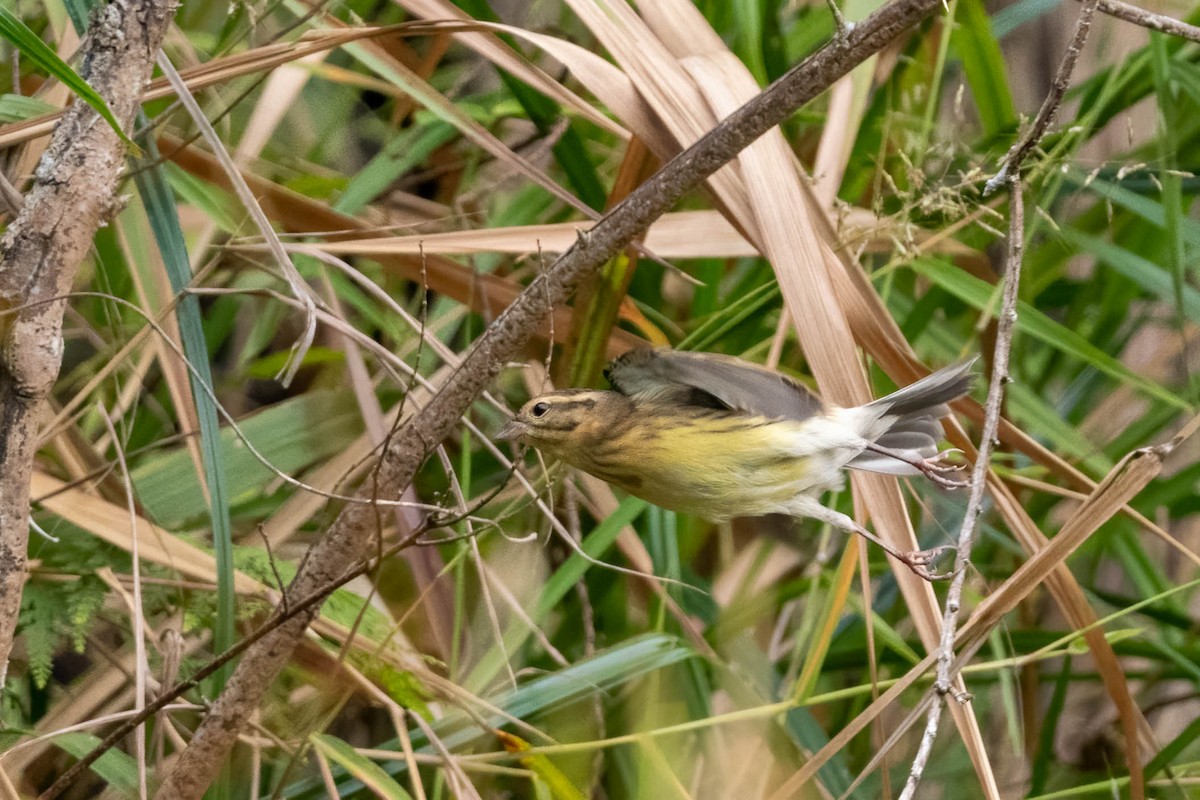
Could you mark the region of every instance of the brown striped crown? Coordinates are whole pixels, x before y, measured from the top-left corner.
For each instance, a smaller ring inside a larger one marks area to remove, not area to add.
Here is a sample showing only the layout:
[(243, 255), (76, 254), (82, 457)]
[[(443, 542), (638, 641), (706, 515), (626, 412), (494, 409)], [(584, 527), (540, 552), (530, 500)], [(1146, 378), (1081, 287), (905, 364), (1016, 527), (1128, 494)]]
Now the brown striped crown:
[(613, 423), (627, 419), (632, 412), (632, 401), (617, 392), (580, 389), (573, 389), (548, 393), (531, 399), (495, 437), (504, 440), (520, 440), (557, 456), (570, 447), (589, 446)]

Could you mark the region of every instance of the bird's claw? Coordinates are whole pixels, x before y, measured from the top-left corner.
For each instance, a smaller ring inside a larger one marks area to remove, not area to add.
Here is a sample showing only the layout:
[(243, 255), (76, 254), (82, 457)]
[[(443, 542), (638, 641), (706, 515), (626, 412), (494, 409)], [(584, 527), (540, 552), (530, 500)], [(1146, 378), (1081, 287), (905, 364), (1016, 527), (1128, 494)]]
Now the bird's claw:
[(903, 554), (899, 559), (916, 574), (920, 577), (931, 582), (935, 581), (946, 580), (952, 577), (953, 571), (944, 573), (930, 568), (945, 552), (957, 550), (953, 545), (943, 545), (920, 551), (915, 551)]
[(947, 477), (949, 473), (955, 473), (961, 469), (961, 465), (946, 461), (949, 456), (962, 453), (961, 449), (951, 448), (914, 464), (931, 482), (940, 487), (947, 489), (955, 489), (964, 488), (969, 485), (969, 481)]
[(961, 469), (962, 465), (954, 463), (950, 463), (946, 460), (953, 455), (961, 455), (963, 451), (957, 448), (948, 448), (925, 460), (926, 465), (935, 472), (943, 473), (948, 472), (953, 472)]

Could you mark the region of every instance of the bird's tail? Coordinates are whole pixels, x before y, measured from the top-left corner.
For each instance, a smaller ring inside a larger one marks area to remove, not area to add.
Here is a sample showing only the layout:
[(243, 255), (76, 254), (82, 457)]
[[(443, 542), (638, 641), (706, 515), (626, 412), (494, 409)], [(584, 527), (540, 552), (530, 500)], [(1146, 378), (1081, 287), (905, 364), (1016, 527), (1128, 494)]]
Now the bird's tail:
[(861, 408), (876, 412), (886, 429), (874, 438), (874, 443), (882, 449), (904, 454), (908, 461), (868, 448), (847, 464), (850, 468), (896, 475), (920, 474), (909, 461), (927, 459), (937, 454), (942, 434), (940, 419), (949, 413), (948, 403), (964, 395), (970, 390), (974, 377), (972, 370), (975, 358), (942, 369), (912, 384)]

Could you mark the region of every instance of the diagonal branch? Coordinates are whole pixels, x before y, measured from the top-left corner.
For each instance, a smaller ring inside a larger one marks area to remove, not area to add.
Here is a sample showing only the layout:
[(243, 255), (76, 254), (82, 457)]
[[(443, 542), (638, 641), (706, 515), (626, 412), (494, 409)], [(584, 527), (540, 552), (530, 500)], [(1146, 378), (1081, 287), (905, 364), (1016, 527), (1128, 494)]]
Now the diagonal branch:
[[(953, 579), (947, 597), (937, 657), (937, 677), (928, 710), (926, 726), (900, 800), (911, 800), (915, 795), (936, 738), (947, 695), (951, 692), (957, 672), (953, 667), (955, 639), (962, 596), (977, 524), (983, 510), (984, 489), (990, 464), (990, 457), (998, 428), (1005, 384), (1011, 380), (1008, 366), (1015, 323), (1024, 245), (1024, 220), (1023, 189), (1018, 170), (1010, 178), (1010, 221), (1008, 237), (1008, 254), (989, 391), (985, 408), (985, 418), (973, 472), (970, 496), (959, 536)], [(955, 701), (966, 703), (970, 696), (956, 696)]]
[[(29, 521), (29, 483), (44, 403), (58, 375), (62, 356), (62, 320), (66, 301), (37, 302), (68, 294), (97, 229), (114, 208), (114, 194), (125, 154), (119, 135), (88, 105), (78, 101), (64, 114), (37, 168), (33, 185), (0, 243), (0, 688), (4, 685), (24, 582)], [(176, 5), (172, 0), (117, 0), (96, 14), (82, 52), (81, 75), (105, 100), (119, 123), (128, 128)]]
[(1196, 42), (1200, 42), (1200, 27), (1118, 0), (1099, 0), (1097, 10), (1115, 18), (1150, 29)]
[[(1002, 183), (1008, 183), (1010, 199), (1009, 227), (1004, 285), (985, 414), (966, 513), (960, 530), (954, 576), (946, 600), (937, 659), (937, 678), (927, 715), (926, 726), (900, 800), (911, 800), (916, 793), (938, 732), (941, 716), (959, 669), (954, 666), (954, 646), (969, 560), (982, 505), (991, 451), (997, 436), (1005, 384), (1011, 381), (1009, 361), (1015, 328), (1024, 245), (1024, 207), (1021, 169), (1025, 160), (1038, 145), (1059, 111), (1080, 53), (1087, 40), (1098, 0), (1083, 0), (1072, 39), (1060, 62), (1051, 87), (1030, 130), (1008, 153), (998, 174), (987, 182), (985, 194)], [(1135, 797), (1140, 796), (1141, 775), (1137, 764), (1130, 765)], [(955, 695), (954, 701), (965, 703), (970, 697)], [(1136, 753), (1136, 735), (1131, 745)]]
[(1007, 153), (997, 174), (987, 181), (983, 192), (986, 196), (1008, 182), (1011, 177), (1018, 177), (1025, 160), (1039, 144), (1058, 114), (1072, 77), (1077, 60), (1087, 40), (1099, 0), (1082, 0), (1080, 11), (1072, 38), (1064, 52), (1054, 76), (1050, 89), (1030, 129)]
[[(938, 0), (894, 0), (798, 66), (673, 160), (619, 204), (527, 288), (485, 332), (436, 397), (389, 441), (368, 490), (373, 497), (394, 497), (407, 486), (433, 447), (450, 433), (470, 404), (510, 359), (514, 358), (552, 308), (566, 299), (582, 281), (641, 234), (686, 193), (715, 172), (749, 144), (938, 7)], [(164, 782), (157, 796), (165, 798), (198, 798), (216, 775), (226, 754), (278, 671), (285, 665), (302, 634), (319, 609), (315, 608), (286, 622), (247, 651), (229, 683)], [(358, 559), (377, 527), (376, 514), (369, 506), (356, 504), (345, 507), (324, 538), (313, 546), (288, 591), (290, 596), (304, 596), (329, 584)]]

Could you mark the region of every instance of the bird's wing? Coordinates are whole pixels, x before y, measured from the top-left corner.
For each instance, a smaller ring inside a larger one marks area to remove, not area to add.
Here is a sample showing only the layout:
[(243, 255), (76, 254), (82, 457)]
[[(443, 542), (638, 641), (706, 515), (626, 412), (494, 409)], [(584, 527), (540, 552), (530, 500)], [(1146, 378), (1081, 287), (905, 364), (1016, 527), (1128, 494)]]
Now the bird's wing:
[(802, 385), (777, 372), (730, 356), (693, 353), (664, 349), (643, 348), (628, 352), (614, 360), (605, 370), (606, 377), (618, 391), (636, 400), (662, 400), (706, 407), (736, 409), (768, 417), (802, 420), (823, 412), (823, 405), (819, 397)]
[(870, 406), (884, 409), (887, 414), (899, 416), (915, 415), (929, 417), (935, 420), (950, 414), (946, 404), (968, 393), (974, 381), (973, 367), (978, 358), (970, 358), (941, 369), (886, 396), (873, 401)]

